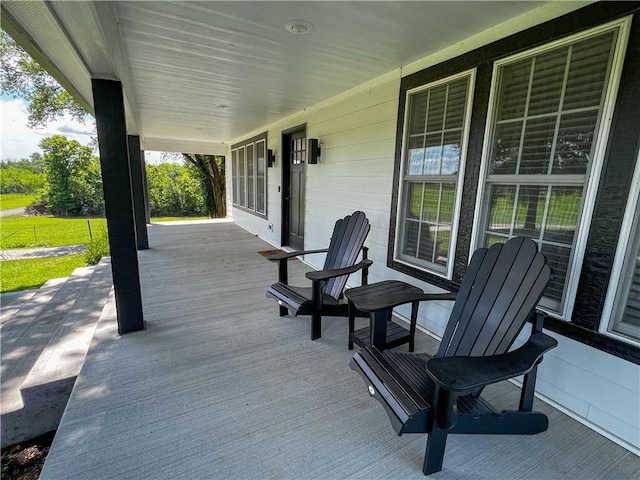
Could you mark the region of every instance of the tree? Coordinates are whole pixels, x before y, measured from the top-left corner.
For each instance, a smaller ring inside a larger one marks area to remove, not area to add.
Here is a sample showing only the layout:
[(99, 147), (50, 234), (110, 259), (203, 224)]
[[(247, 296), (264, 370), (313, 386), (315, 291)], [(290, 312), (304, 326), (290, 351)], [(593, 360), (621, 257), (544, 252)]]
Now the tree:
[(0, 161), (0, 193), (37, 194), (39, 190), (45, 185), (44, 165), (39, 154), (32, 154), (30, 159), (25, 159), (13, 161)]
[(194, 168), (166, 162), (159, 165), (148, 165), (147, 170), (149, 197), (149, 203), (152, 216), (198, 216), (206, 214), (205, 204), (200, 179), (200, 175)]
[(167, 162), (177, 162), (181, 157), (186, 165), (193, 169), (200, 180), (204, 194), (206, 210), (210, 218), (224, 218), (226, 215), (226, 190), (225, 167), (225, 160), (223, 156), (218, 156), (202, 154), (184, 153), (181, 154), (168, 152), (163, 152), (161, 158)]
[(69, 141), (65, 136), (55, 135), (42, 140), (39, 145), (44, 152), (43, 158), (47, 183), (42, 199), (47, 210), (53, 213), (66, 215), (71, 214), (104, 214), (104, 203), (102, 192), (100, 169), (98, 161), (93, 155), (90, 147), (84, 146), (74, 140)]
[(85, 123), (86, 111), (76, 102), (74, 98), (61, 87), (56, 80), (52, 77), (4, 32), (0, 30), (0, 87), (3, 92), (24, 98), (27, 102), (28, 118), (28, 126), (32, 128), (43, 126), (47, 123), (67, 113), (80, 122)]
[(196, 168), (200, 175), (203, 189), (205, 194), (205, 202), (210, 218), (222, 218), (226, 217), (226, 191), (225, 168), (225, 161), (223, 156), (200, 154), (182, 153), (184, 160)]

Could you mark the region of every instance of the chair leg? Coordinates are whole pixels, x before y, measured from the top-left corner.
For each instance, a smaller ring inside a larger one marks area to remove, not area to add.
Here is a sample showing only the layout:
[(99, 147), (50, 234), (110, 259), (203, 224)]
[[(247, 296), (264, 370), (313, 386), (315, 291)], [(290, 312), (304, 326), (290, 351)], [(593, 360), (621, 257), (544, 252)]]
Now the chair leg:
[(321, 337), (321, 313), (314, 312), (311, 317), (311, 340), (315, 340)]
[(288, 309), (286, 307), (280, 306), (279, 309), (279, 315), (280, 317), (285, 316), (288, 314)]
[(351, 301), (349, 301), (348, 304), (349, 331), (348, 336), (348, 350), (353, 350), (353, 341), (351, 335), (355, 329), (355, 307)]
[(420, 302), (412, 302), (411, 316), (410, 329), (409, 348), (409, 352), (414, 352), (415, 344), (415, 337), (417, 318), (418, 310)]
[(312, 286), (312, 308), (313, 308), (311, 317), (311, 340), (315, 340), (321, 337), (321, 314), (323, 301), (322, 290), (323, 282), (319, 281), (313, 281)]
[(435, 427), (434, 427), (433, 431), (427, 435), (428, 437), (423, 466), (423, 472), (425, 476), (440, 471), (442, 467), (446, 444), (447, 436), (446, 432)]

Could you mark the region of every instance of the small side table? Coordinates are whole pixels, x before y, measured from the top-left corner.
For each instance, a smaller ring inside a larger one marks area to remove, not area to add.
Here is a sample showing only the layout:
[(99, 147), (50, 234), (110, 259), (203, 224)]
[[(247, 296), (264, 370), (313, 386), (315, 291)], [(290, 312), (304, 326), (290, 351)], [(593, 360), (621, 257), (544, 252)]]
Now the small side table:
[[(349, 350), (353, 349), (354, 343), (360, 346), (371, 344), (381, 349), (390, 348), (409, 343), (409, 351), (413, 353), (416, 324), (419, 302), (429, 296), (424, 291), (417, 287), (401, 281), (389, 280), (346, 290), (345, 295), (349, 302)], [(407, 329), (391, 321), (393, 307), (412, 302), (410, 329)], [(370, 326), (355, 331), (355, 312), (354, 307), (362, 311), (370, 313)]]

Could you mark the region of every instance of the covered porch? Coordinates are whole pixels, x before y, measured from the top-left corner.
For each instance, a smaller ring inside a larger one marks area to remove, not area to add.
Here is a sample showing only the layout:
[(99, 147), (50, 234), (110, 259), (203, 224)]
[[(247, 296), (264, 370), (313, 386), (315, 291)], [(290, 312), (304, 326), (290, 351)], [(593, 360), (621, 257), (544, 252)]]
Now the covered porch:
[[(41, 479), (89, 478), (423, 478), (421, 471), (426, 435), (396, 437), (381, 406), (369, 397), (361, 378), (348, 368), (347, 319), (325, 319), (321, 340), (309, 341), (309, 318), (279, 317), (275, 302), (264, 297), (265, 288), (276, 278), (277, 268), (257, 253), (274, 247), (229, 221), (211, 221), (176, 225), (153, 225), (148, 228), (152, 248), (138, 253), (146, 331), (118, 337), (114, 306), (100, 323), (59, 428)], [(450, 436), (444, 468), (432, 478), (602, 478), (637, 478), (640, 467), (636, 456), (538, 399), (533, 407), (549, 415), (550, 430), (535, 436)], [(485, 395), (499, 406), (509, 407), (518, 401), (518, 388), (505, 382)], [(417, 335), (416, 352), (435, 352), (438, 341), (421, 332)], [(309, 267), (298, 261), (291, 262), (291, 283), (302, 282)]]

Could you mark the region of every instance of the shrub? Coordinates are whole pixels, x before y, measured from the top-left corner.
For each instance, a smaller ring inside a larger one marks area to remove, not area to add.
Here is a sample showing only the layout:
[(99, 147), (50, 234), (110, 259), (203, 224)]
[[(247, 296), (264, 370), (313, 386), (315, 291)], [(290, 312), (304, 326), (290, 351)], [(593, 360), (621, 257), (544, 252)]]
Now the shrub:
[(109, 247), (108, 234), (107, 229), (103, 227), (95, 232), (92, 239), (88, 245), (87, 249), (84, 253), (84, 258), (88, 265), (96, 265), (103, 256), (108, 256), (110, 252)]

